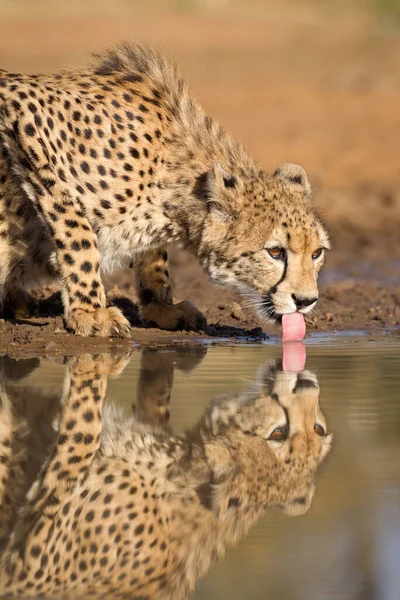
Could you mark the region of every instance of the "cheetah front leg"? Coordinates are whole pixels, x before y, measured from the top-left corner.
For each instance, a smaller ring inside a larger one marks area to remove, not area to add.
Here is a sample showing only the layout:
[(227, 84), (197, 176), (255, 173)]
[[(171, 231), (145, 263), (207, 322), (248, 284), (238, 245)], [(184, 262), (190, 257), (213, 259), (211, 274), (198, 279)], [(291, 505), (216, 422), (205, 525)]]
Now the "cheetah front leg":
[(24, 581), (29, 572), (34, 572), (38, 584), (45, 580), (49, 572), (44, 566), (43, 556), (51, 546), (57, 533), (55, 522), (67, 504), (77, 485), (84, 480), (99, 449), (102, 429), (102, 411), (106, 390), (108, 377), (117, 376), (121, 373), (129, 361), (129, 353), (119, 357), (108, 355), (82, 355), (69, 359), (65, 378), (60, 421), (57, 439), (50, 456), (43, 466), (37, 479), (28, 492), (26, 504), (20, 512), (19, 518), (6, 547), (0, 563), (0, 595), (13, 590), (14, 585), (19, 592), (18, 597), (23, 595), (18, 586), (20, 581)]
[(63, 297), (66, 326), (75, 333), (82, 336), (119, 337), (129, 337), (130, 325), (117, 307), (106, 308), (106, 298), (103, 284), (100, 277), (100, 261), (97, 238), (82, 210), (79, 209), (68, 195), (59, 193), (46, 202), (44, 213), (50, 224), (56, 248), (58, 262), (64, 286)]
[(10, 175), (21, 188), (21, 193), (25, 193), (33, 203), (39, 216), (45, 223), (54, 243), (59, 271), (63, 286), (64, 314), (67, 328), (78, 335), (108, 337), (129, 337), (130, 325), (117, 307), (106, 307), (105, 291), (100, 275), (100, 261), (97, 237), (90, 224), (79, 198), (71, 195), (55, 177), (44, 142), (40, 137), (29, 144), (21, 130), (18, 137), (8, 125), (11, 111), (0, 113), (0, 133), (3, 151), (7, 155), (10, 166)]
[(162, 248), (152, 249), (141, 255), (135, 261), (135, 265), (140, 309), (141, 315), (146, 324), (168, 330), (177, 330), (181, 329), (192, 330), (201, 329), (205, 324), (205, 319), (201, 312), (189, 301), (183, 301), (173, 305), (173, 300), (168, 268), (168, 255), (166, 250)]
[(13, 508), (12, 501), (7, 492), (8, 487), (11, 475), (10, 468), (12, 449), (12, 443), (15, 425), (12, 410), (11, 403), (2, 382), (0, 382), (0, 549), (7, 537), (13, 512)]
[(117, 337), (129, 337), (130, 325), (117, 307), (106, 308), (106, 299), (104, 287), (100, 275), (99, 253), (96, 235), (83, 211), (73, 200), (69, 195), (57, 189), (55, 184), (51, 195), (43, 187), (38, 199), (42, 217), (48, 224), (55, 246), (58, 265), (63, 288), (62, 293), (64, 308), (64, 315), (67, 329), (81, 336)]
[(82, 355), (69, 359), (64, 385), (62, 413), (60, 419), (58, 437), (51, 456), (47, 464), (43, 466), (41, 473), (29, 492), (30, 511), (50, 516), (59, 506), (66, 491), (71, 490), (79, 479), (85, 476), (99, 446), (100, 435), (102, 426), (102, 407), (106, 389), (107, 379), (107, 371), (104, 367), (104, 358), (87, 355)]
[(110, 355), (80, 355), (69, 359), (64, 385), (63, 405), (56, 445), (48, 462), (43, 468), (39, 477), (29, 492), (29, 501), (35, 513), (41, 505), (40, 512), (51, 513), (57, 511), (65, 493), (73, 487), (79, 479), (85, 477), (92, 461), (99, 447), (102, 427), (102, 409), (105, 396), (108, 377), (118, 376), (129, 362), (129, 353), (120, 357), (114, 357)]

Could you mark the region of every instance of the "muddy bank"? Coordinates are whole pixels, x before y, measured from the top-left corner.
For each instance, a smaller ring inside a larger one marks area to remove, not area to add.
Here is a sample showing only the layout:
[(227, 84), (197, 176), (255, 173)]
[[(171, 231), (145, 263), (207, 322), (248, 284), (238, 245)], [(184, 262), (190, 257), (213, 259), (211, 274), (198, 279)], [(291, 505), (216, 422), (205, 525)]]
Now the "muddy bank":
[(206, 330), (198, 332), (186, 331), (169, 332), (141, 326), (132, 328), (131, 338), (124, 340), (108, 338), (85, 338), (68, 333), (64, 328), (62, 317), (36, 317), (26, 321), (8, 321), (0, 320), (0, 356), (7, 355), (13, 358), (48, 357), (66, 356), (74, 354), (87, 353), (94, 354), (108, 352), (120, 354), (136, 346), (157, 346), (184, 345), (196, 343), (209, 342), (222, 343), (228, 340), (233, 342), (248, 343), (260, 342), (269, 338), (260, 327), (251, 328), (236, 326), (207, 326)]
[[(140, 319), (136, 304), (136, 295), (131, 272), (120, 273), (106, 283), (109, 301), (121, 309), (132, 324), (132, 335), (130, 340), (91, 338), (87, 339), (69, 334), (64, 327), (60, 295), (55, 288), (31, 290), (39, 301), (35, 317), (26, 320), (0, 319), (0, 354), (8, 354), (14, 357), (55, 356), (86, 352), (120, 352), (133, 345), (142, 346), (198, 343), (205, 341), (218, 343), (223, 340), (240, 343), (257, 342), (281, 335), (280, 326), (262, 322), (252, 308), (247, 308), (248, 300), (231, 291), (215, 287), (210, 283), (193, 257), (186, 253), (171, 250), (170, 255), (170, 268), (175, 301), (190, 300), (204, 313), (208, 326), (201, 332), (171, 332), (145, 327)], [(352, 228), (352, 234), (345, 235), (346, 226), (342, 220), (332, 226), (334, 240), (341, 240), (329, 255), (321, 275), (320, 299), (315, 310), (307, 316), (307, 332), (365, 331), (380, 334), (400, 330), (400, 245), (397, 240), (398, 232), (392, 232), (392, 236), (375, 235), (370, 229), (360, 226)]]
[[(196, 291), (188, 296), (196, 295), (198, 307), (205, 313), (208, 324), (203, 332), (170, 332), (144, 327), (139, 320), (131, 287), (114, 285), (110, 292), (111, 300), (121, 308), (132, 323), (132, 335), (130, 340), (91, 338), (87, 339), (69, 334), (64, 327), (59, 298), (55, 295), (40, 304), (39, 316), (26, 320), (0, 320), (0, 354), (7, 354), (15, 358), (37, 356), (53, 356), (87, 352), (121, 352), (135, 345), (141, 346), (200, 343), (205, 341), (218, 343), (223, 340), (241, 343), (259, 342), (280, 335), (280, 327), (268, 324), (261, 328), (260, 320), (252, 310), (241, 308), (241, 299), (234, 294), (212, 288), (208, 282), (202, 281), (200, 287), (193, 277), (192, 284)], [(315, 331), (332, 333), (349, 330), (359, 330), (378, 333), (400, 331), (400, 286), (383, 286), (374, 282), (342, 281), (322, 286), (318, 309), (307, 318), (308, 335)]]

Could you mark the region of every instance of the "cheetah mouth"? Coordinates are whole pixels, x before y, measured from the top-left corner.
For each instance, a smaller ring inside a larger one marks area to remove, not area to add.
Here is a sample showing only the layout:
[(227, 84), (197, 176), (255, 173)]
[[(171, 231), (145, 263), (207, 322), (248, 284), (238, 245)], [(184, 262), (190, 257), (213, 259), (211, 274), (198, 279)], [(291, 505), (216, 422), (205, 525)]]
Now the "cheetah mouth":
[(271, 322), (280, 323), (282, 330), (282, 342), (302, 341), (305, 336), (306, 332), (306, 325), (304, 316), (300, 310), (296, 310), (291, 313), (281, 313), (276, 310), (270, 293), (266, 293), (262, 298), (261, 310), (260, 310), (262, 317), (266, 318)]
[(268, 319), (268, 320), (276, 322), (282, 324), (282, 313), (277, 312), (274, 306), (272, 298), (270, 294), (265, 294), (262, 298), (261, 308), (260, 313), (261, 311), (263, 317)]
[(282, 324), (282, 319), (288, 315), (301, 314), (303, 315), (307, 313), (302, 309), (298, 310), (294, 310), (290, 313), (282, 313), (276, 310), (271, 295), (267, 293), (262, 297), (262, 301), (260, 307), (263, 316), (277, 323)]

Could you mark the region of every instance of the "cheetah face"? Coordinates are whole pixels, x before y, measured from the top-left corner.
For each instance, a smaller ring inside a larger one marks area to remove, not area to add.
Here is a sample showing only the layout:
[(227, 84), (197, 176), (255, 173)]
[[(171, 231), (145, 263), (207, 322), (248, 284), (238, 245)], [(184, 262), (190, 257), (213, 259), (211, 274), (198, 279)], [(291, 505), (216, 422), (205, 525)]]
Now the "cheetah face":
[(273, 283), (266, 289), (258, 285), (257, 290), (258, 295), (255, 304), (259, 312), (263, 318), (280, 319), (282, 315), (298, 311), (305, 314), (311, 311), (315, 306), (319, 296), (317, 282), (319, 272), (323, 265), (325, 250), (329, 248), (329, 242), (321, 224), (316, 221), (304, 228), (300, 227), (291, 232), (288, 231), (289, 226), (278, 224), (268, 238), (264, 250), (264, 256), (259, 256), (263, 264), (261, 268), (264, 273), (265, 281), (273, 278)]
[[(281, 502), (280, 506), (287, 515), (294, 516), (301, 515), (308, 511), (311, 505), (315, 490), (314, 476), (318, 467), (330, 451), (332, 442), (332, 434), (328, 432), (326, 420), (319, 406), (319, 385), (315, 374), (307, 370), (299, 374), (291, 372), (275, 371), (273, 369), (268, 371), (264, 377), (264, 389), (276, 401), (279, 412), (275, 414), (276, 421), (271, 427), (278, 425), (274, 429), (267, 432), (269, 447), (279, 465), (289, 467), (286, 475), (294, 484), (288, 494), (285, 502)], [(296, 469), (304, 476), (299, 478), (293, 476)]]
[[(333, 436), (328, 432), (326, 421), (319, 407), (319, 387), (316, 375), (306, 370), (300, 373), (284, 372), (276, 368), (275, 364), (268, 364), (260, 370), (255, 387), (233, 399), (223, 400), (213, 408), (210, 414), (214, 436), (225, 436), (236, 470), (247, 475), (241, 482), (238, 478), (232, 482), (238, 491), (241, 505), (251, 507), (255, 505), (265, 508), (279, 507), (290, 516), (303, 514), (310, 508), (315, 489), (315, 476), (319, 466), (330, 451)], [(223, 453), (218, 451), (218, 477), (224, 478)], [(252, 490), (252, 495), (246, 497), (246, 490)]]
[(259, 174), (250, 181), (235, 177), (227, 179), (227, 174), (214, 172), (210, 195), (211, 210), (203, 235), (203, 248), (207, 247), (205, 266), (211, 279), (218, 284), (229, 285), (250, 298), (250, 302), (264, 320), (270, 319), (279, 320), (282, 315), (298, 311), (305, 314), (315, 306), (318, 298), (317, 278), (324, 261), (325, 250), (330, 248), (327, 233), (315, 212), (310, 199), (311, 190), (305, 171), (298, 165), (284, 164), (277, 168), (273, 177)]

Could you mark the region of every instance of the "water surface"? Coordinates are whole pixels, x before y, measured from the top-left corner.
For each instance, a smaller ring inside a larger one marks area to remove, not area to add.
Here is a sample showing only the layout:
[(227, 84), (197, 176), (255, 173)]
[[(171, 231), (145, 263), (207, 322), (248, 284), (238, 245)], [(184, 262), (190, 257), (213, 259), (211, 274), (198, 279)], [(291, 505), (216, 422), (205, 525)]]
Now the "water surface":
[[(192, 597), (199, 599), (228, 599), (310, 600), (339, 599), (352, 600), (394, 600), (400, 597), (400, 346), (394, 336), (383, 340), (337, 337), (334, 344), (321, 337), (307, 347), (307, 369), (317, 376), (320, 389), (320, 405), (334, 439), (332, 451), (317, 475), (316, 490), (310, 510), (301, 516), (290, 518), (277, 509), (267, 510), (235, 547), (228, 548), (225, 557), (217, 561), (197, 583)], [(133, 414), (140, 420), (180, 433), (194, 426), (216, 396), (233, 394), (249, 386), (260, 370), (273, 367), (276, 374), (280, 370), (281, 348), (277, 345), (264, 344), (255, 346), (198, 346), (152, 350), (134, 350), (120, 376), (108, 382), (106, 405), (114, 407), (128, 418)], [(23, 396), (25, 400), (16, 404), (22, 412), (31, 403), (47, 401), (49, 406), (61, 397), (65, 368), (63, 361), (18, 361), (2, 358), (2, 388), (10, 398)]]

